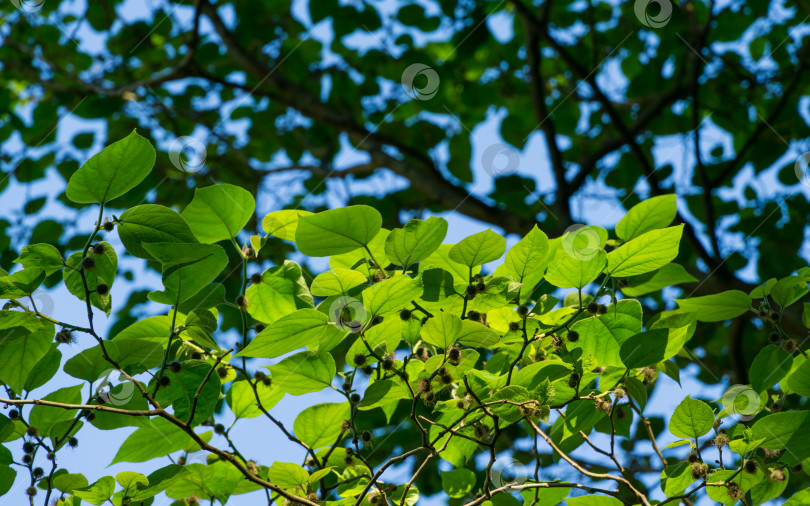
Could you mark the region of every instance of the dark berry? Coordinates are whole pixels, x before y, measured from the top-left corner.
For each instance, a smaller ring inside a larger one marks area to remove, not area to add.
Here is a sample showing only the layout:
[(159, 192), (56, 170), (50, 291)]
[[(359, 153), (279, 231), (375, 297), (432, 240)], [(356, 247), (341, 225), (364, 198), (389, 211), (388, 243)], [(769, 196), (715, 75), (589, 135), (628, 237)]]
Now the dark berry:
[(22, 461), (23, 463), (27, 464), (31, 463), (33, 459), (31, 454), (25, 454), (24, 456), (23, 454)]
[(165, 387), (169, 386), (170, 384), (170, 378), (167, 376), (161, 376), (158, 381), (159, 381), (160, 386)]
[(374, 316), (371, 321), (371, 325), (377, 325), (383, 322), (383, 317), (381, 316)]
[(190, 358), (194, 360), (201, 360), (202, 358), (202, 354), (199, 352), (195, 351), (191, 353)]
[(96, 286), (96, 293), (103, 296), (108, 294), (109, 292), (109, 287), (107, 284), (101, 283)]
[(31, 453), (35, 450), (35, 446), (33, 443), (29, 442), (25, 442), (23, 445), (23, 451), (26, 453)]
[(389, 371), (393, 368), (394, 364), (394, 360), (389, 357), (387, 357), (383, 359), (382, 364), (382, 368), (387, 371)]
[(235, 300), (235, 304), (241, 309), (242, 309), (246, 308), (249, 302), (247, 297), (243, 295), (238, 295)]
[(480, 321), (481, 319), (481, 313), (472, 310), (467, 313), (467, 319), (474, 321)]
[(39, 478), (43, 476), (44, 475), (44, 471), (42, 468), (36, 467), (38, 468), (33, 469), (32, 473), (34, 477)]
[(218, 434), (224, 434), (225, 432), (225, 428), (223, 424), (216, 424), (214, 427), (214, 432)]
[(361, 370), (363, 373), (367, 375), (371, 375), (374, 371), (373, 367), (369, 365), (367, 365), (363, 367), (362, 366)]
[(353, 394), (351, 394), (350, 399), (349, 399), (352, 404), (357, 404), (361, 401), (361, 397), (359, 394), (355, 393)]
[(775, 310), (771, 310), (768, 315), (769, 319), (773, 321), (777, 321), (779, 317), (779, 313), (776, 311)]
[(15, 409), (12, 409), (9, 413), (8, 417), (11, 419), (15, 419), (19, 418), (19, 411)]
[(33, 437), (37, 436), (38, 432), (37, 428), (33, 427), (34, 426), (29, 426), (26, 431), (26, 434), (31, 437)]
[(460, 349), (456, 347), (450, 347), (447, 351), (448, 360), (451, 364), (456, 365), (461, 361), (462, 353)]
[(68, 446), (72, 448), (76, 448), (77, 447), (79, 443), (77, 438), (75, 437), (70, 437), (68, 440)]
[[(343, 420), (341, 423), (341, 428), (345, 433), (345, 431), (349, 431), (351, 428), (351, 424), (349, 420)], [(351, 449), (347, 450), (347, 453), (351, 453), (348, 451)]]
[(73, 337), (72, 333), (68, 330), (63, 328), (58, 332), (56, 333), (55, 338), (55, 342), (63, 344), (68, 344), (73, 341)]
[(749, 474), (755, 474), (757, 470), (758, 467), (756, 462), (752, 460), (747, 460), (744, 465), (744, 471)]
[(784, 343), (784, 349), (788, 352), (792, 353), (792, 352), (796, 351), (797, 347), (797, 342), (793, 339), (786, 339)]
[(270, 387), (272, 383), (272, 382), (271, 378), (268, 377), (262, 380), (262, 384), (266, 387)]
[(574, 388), (576, 388), (579, 383), (580, 379), (580, 378), (579, 374), (575, 373), (573, 373), (569, 378), (568, 383), (569, 387)]
[(96, 244), (92, 246), (92, 252), (97, 255), (101, 255), (105, 253), (105, 248), (104, 244), (100, 243), (96, 243)]
[(518, 322), (513, 322), (515, 321), (511, 322), (510, 322), (508, 327), (510, 332), (516, 332), (520, 330), (520, 323)]
[(217, 375), (222, 379), (226, 378), (228, 376), (228, 372), (227, 368), (223, 367), (221, 367), (217, 369)]
[(91, 257), (86, 257), (81, 260), (81, 268), (85, 270), (91, 270), (95, 268), (96, 264), (95, 260)]
[(453, 378), (449, 374), (445, 374), (440, 376), (440, 381), (445, 384), (449, 384), (453, 382)]
[(780, 342), (781, 338), (780, 334), (777, 332), (771, 332), (768, 337), (770, 343), (774, 344), (778, 344)]
[(103, 224), (103, 229), (108, 232), (109, 232), (113, 231), (114, 227), (114, 223), (109, 221), (105, 221)]
[(468, 285), (466, 289), (466, 298), (469, 299), (473, 299), (476, 295), (478, 292), (475, 286), (473, 285)]
[(486, 288), (486, 284), (482, 281), (476, 284), (476, 290), (478, 293), (482, 293), (485, 292)]
[(348, 456), (344, 458), (344, 462), (345, 466), (352, 466), (353, 464), (353, 459), (350, 457)]
[(342, 386), (342, 389), (347, 392), (351, 390), (351, 384), (347, 383), (349, 382), (344, 382)]
[(529, 312), (529, 308), (525, 305), (524, 304), (520, 304), (517, 308), (517, 312), (519, 316), (523, 317), (527, 316)]
[(708, 467), (705, 463), (698, 462), (694, 462), (691, 466), (691, 474), (694, 479), (699, 479), (704, 477), (707, 475)]
[(182, 369), (182, 365), (178, 362), (174, 361), (169, 364), (169, 368), (171, 372), (175, 373), (179, 373)]
[(569, 342), (574, 343), (578, 341), (579, 339), (579, 335), (577, 331), (572, 330), (570, 331), (569, 331), (566, 337)]
[(411, 311), (407, 310), (408, 309), (404, 309), (400, 312), (400, 316), (401, 320), (406, 321), (410, 320), (411, 316)]
[(361, 438), (364, 443), (367, 443), (371, 441), (372, 437), (371, 433), (369, 431), (365, 431), (361, 434)]
[(697, 454), (695, 453), (690, 453), (687, 458), (688, 462), (693, 463), (694, 463), (699, 461), (699, 458)]
[(598, 311), (599, 307), (598, 303), (594, 302), (590, 302), (587, 306), (587, 311), (592, 314), (596, 314)]
[(29, 496), (34, 496), (37, 494), (37, 490), (36, 488), (32, 486), (33, 487), (28, 487), (26, 490), (26, 494)]
[(458, 400), (456, 403), (456, 407), (459, 409), (465, 409), (465, 405), (463, 401), (462, 400)]
[(353, 358), (353, 362), (357, 367), (361, 367), (366, 364), (366, 356), (362, 354), (358, 353)]
[(418, 347), (415, 351), (416, 357), (421, 360), (427, 360), (429, 357), (429, 353), (426, 347)]
[(261, 283), (262, 279), (262, 275), (258, 273), (254, 273), (250, 278), (250, 282), (253, 284), (257, 284)]
[(603, 304), (598, 304), (598, 314), (605, 314), (607, 311), (607, 307)]
[(259, 333), (260, 333), (266, 329), (266, 326), (263, 324), (259, 323), (254, 327), (256, 332)]

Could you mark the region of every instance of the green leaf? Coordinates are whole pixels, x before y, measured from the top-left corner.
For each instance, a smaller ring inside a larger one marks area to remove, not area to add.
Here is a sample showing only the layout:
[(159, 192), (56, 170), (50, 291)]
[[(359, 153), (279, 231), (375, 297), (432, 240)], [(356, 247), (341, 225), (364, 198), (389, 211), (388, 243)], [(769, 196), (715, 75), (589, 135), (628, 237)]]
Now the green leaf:
[(745, 313), (751, 308), (752, 302), (751, 298), (743, 292), (736, 290), (730, 290), (715, 294), (699, 297), (691, 297), (687, 299), (675, 299), (681, 311), (695, 313), (698, 321), (707, 322), (714, 322), (732, 319)]
[(305, 346), (309, 347), (316, 344), (322, 340), (336, 339), (345, 334), (338, 327), (330, 323), (327, 315), (313, 309), (299, 309), (293, 313), (279, 319), (253, 338), (246, 348), (239, 352), (236, 356), (271, 358), (280, 356)]
[(13, 485), (16, 477), (16, 472), (12, 467), (14, 459), (10, 451), (5, 446), (0, 446), (0, 496), (4, 496), (9, 491)]
[(364, 410), (369, 410), (378, 407), (390, 406), (392, 404), (397, 404), (400, 400), (411, 398), (410, 392), (407, 387), (401, 382), (390, 380), (375, 380), (368, 388), (365, 392), (362, 400), (359, 405), (359, 409)]
[(321, 297), (327, 297), (337, 295), (347, 295), (351, 289), (366, 283), (368, 281), (365, 275), (355, 270), (340, 268), (336, 268), (320, 274), (312, 281), (311, 287), (311, 291), (313, 295)]
[(426, 220), (412, 219), (402, 228), (392, 230), (386, 241), (385, 247), (386, 253), (390, 261), (405, 268), (426, 258), (437, 249), (446, 236), (448, 224), (445, 219), (438, 217), (430, 217)]
[(637, 297), (662, 290), (667, 287), (679, 284), (686, 283), (697, 282), (698, 280), (691, 275), (679, 264), (670, 263), (651, 273), (632, 277), (627, 280), (628, 285), (620, 289), (626, 296)]
[(175, 416), (184, 421), (188, 420), (196, 393), (200, 389), (199, 395), (192, 425), (198, 425), (210, 417), (213, 413), (219, 399), (221, 387), (220, 380), (217, 374), (213, 373), (201, 388), (203, 381), (211, 369), (211, 364), (200, 360), (180, 361), (181, 368), (179, 372), (175, 373), (168, 370), (163, 372), (170, 380), (169, 385), (160, 388), (156, 399), (162, 405), (172, 405)]
[(311, 406), (302, 411), (296, 418), (293, 425), (295, 435), (310, 447), (315, 449), (330, 446), (335, 443), (342, 430), (341, 423), (350, 419), (350, 406), (348, 402), (342, 403), (324, 403)]
[(46, 384), (59, 370), (61, 362), (62, 355), (58, 348), (58, 343), (53, 343), (47, 354), (40, 360), (36, 364), (29, 374), (24, 386), (25, 390), (30, 391), (41, 386)]
[(116, 475), (115, 479), (126, 491), (137, 490), (144, 488), (150, 484), (147, 477), (139, 473), (130, 471), (123, 471)]
[(615, 227), (616, 235), (625, 242), (640, 236), (650, 231), (667, 227), (675, 218), (677, 213), (676, 194), (653, 197), (643, 201), (631, 208)]
[(191, 445), (199, 449), (189, 435), (180, 428), (165, 419), (159, 418), (150, 421), (149, 426), (138, 428), (121, 445), (111, 464), (119, 462), (143, 462), (170, 454)]
[[(44, 436), (56, 436), (61, 438), (63, 434), (51, 434), (51, 429), (60, 422), (72, 420), (78, 410), (70, 410), (52, 406), (36, 405), (31, 410), (29, 420), (30, 425), (37, 428), (40, 434)], [(45, 396), (43, 400), (68, 404), (81, 404), (82, 400), (82, 385), (62, 388), (51, 393)]]
[(370, 279), (374, 273), (379, 272), (377, 266), (377, 262), (384, 267), (390, 263), (385, 252), (385, 243), (389, 234), (387, 229), (381, 228), (377, 234), (365, 248), (358, 248), (348, 252), (331, 256), (329, 260), (329, 265), (332, 269), (341, 268), (356, 270)]
[[(420, 263), (420, 272), (427, 272), (431, 270), (442, 270), (450, 274), (456, 283), (464, 283), (465, 285), (469, 283), (469, 269), (450, 259), (450, 252), (454, 247), (454, 245), (446, 244), (441, 244), (440, 247)], [(472, 271), (473, 276), (480, 271), (480, 266), (475, 266)]]
[(262, 273), (260, 282), (252, 285), (245, 291), (249, 302), (247, 310), (252, 317), (261, 322), (269, 324), (299, 309), (313, 308), (313, 298), (309, 291), (300, 266), (294, 262), (285, 259), (284, 264), (269, 269)]
[(505, 251), (506, 245), (506, 241), (503, 237), (489, 229), (463, 239), (449, 250), (449, 259), (455, 262), (466, 266), (470, 268), (494, 261), (501, 257)]
[(640, 333), (630, 337), (621, 345), (620, 352), (620, 359), (627, 369), (632, 369), (646, 367), (654, 365), (662, 361), (666, 358), (666, 353), (668, 342), (669, 331), (665, 329), (656, 329)]
[[(787, 385), (791, 391), (799, 395), (806, 397), (810, 396), (810, 361), (804, 360), (790, 375), (787, 380)], [(777, 370), (780, 372), (784, 371), (785, 364), (784, 364)], [(792, 366), (792, 355), (789, 365)]]
[(321, 391), (329, 386), (336, 373), (335, 361), (329, 353), (317, 353), (309, 351), (304, 351), (286, 358), (277, 364), (269, 366), (275, 386), (281, 390), (292, 395), (302, 395), (306, 393)]
[(23, 247), (18, 258), (13, 261), (16, 263), (21, 263), (26, 269), (34, 267), (38, 267), (45, 270), (46, 275), (50, 275), (60, 269), (64, 266), (64, 261), (61, 254), (57, 248), (49, 244), (43, 243), (41, 244), (36, 244)]
[[(256, 394), (248, 381), (242, 380), (233, 383), (226, 395), (227, 402), (234, 414), (238, 418), (254, 418), (263, 414), (256, 400)], [(260, 380), (256, 385), (259, 400), (262, 407), (266, 410), (270, 409), (284, 396), (284, 392), (275, 385), (265, 386)]]
[(153, 204), (144, 204), (126, 210), (120, 217), (117, 223), (118, 236), (129, 253), (137, 257), (149, 260), (156, 259), (145, 250), (144, 243), (198, 243), (197, 239), (182, 216), (170, 208)]
[(510, 275), (523, 284), (525, 279), (533, 277), (543, 266), (549, 251), (549, 244), (548, 237), (535, 225), (524, 238), (523, 238), (508, 251), (505, 258), (503, 266), (506, 274)]
[(806, 280), (798, 276), (789, 276), (776, 282), (771, 289), (771, 295), (776, 303), (783, 308), (787, 307), (794, 303), (808, 293), (808, 284)]
[(69, 492), (76, 489), (87, 487), (88, 481), (82, 474), (71, 474), (65, 473), (63, 474), (55, 475), (53, 478), (53, 484), (54, 488), (62, 492)]
[(776, 450), (789, 449), (779, 459), (790, 467), (798, 464), (810, 456), (810, 411), (791, 411), (770, 414), (760, 419), (752, 426), (752, 440), (762, 440), (761, 447), (767, 449)]
[(679, 245), (683, 230), (683, 224), (678, 226), (647, 232), (631, 240), (607, 254), (607, 270), (615, 277), (635, 276), (656, 270), (671, 262), (678, 255)]
[(335, 255), (349, 252), (368, 245), (381, 229), (382, 217), (376, 209), (365, 205), (357, 205), (341, 208), (328, 210), (309, 216), (299, 216), (297, 229), (295, 233), (295, 241), (300, 252), (309, 256), (318, 257)]
[(150, 243), (144, 245), (145, 250), (162, 264), (162, 276), (164, 291), (160, 292), (156, 291), (149, 294), (150, 300), (164, 304), (175, 305), (188, 299), (196, 294), (215, 279), (223, 269), (227, 266), (228, 260), (226, 253), (220, 246), (211, 244), (184, 244), (181, 248), (175, 243)]
[(435, 315), (422, 327), (421, 336), (424, 341), (439, 348), (446, 349), (452, 345), (461, 331), (462, 326), (462, 322), (459, 317), (449, 313), (442, 312)]
[(421, 280), (417, 278), (411, 278), (406, 275), (396, 275), (375, 284), (363, 291), (363, 302), (371, 316), (382, 315), (396, 311), (411, 305), (411, 302), (421, 297), (423, 292)]
[(601, 274), (605, 266), (606, 260), (606, 253), (600, 249), (593, 255), (581, 260), (564, 252), (560, 252), (550, 264), (544, 278), (551, 284), (560, 288), (581, 288), (593, 281)]
[[(90, 292), (90, 301), (93, 306), (97, 307), (109, 315), (111, 310), (111, 294), (101, 295), (94, 292), (99, 284), (106, 284), (108, 288), (112, 288), (117, 270), (118, 261), (116, 253), (110, 244), (106, 242), (100, 242), (105, 251), (99, 256), (89, 251), (87, 257), (94, 259), (95, 265), (92, 269), (84, 269), (85, 278), (87, 283), (87, 288)], [(86, 300), (85, 293), (85, 286), (80, 273), (82, 258), (82, 252), (76, 252), (67, 259), (66, 263), (69, 268), (64, 269), (63, 276), (65, 284), (70, 292), (82, 301)]]
[(0, 310), (0, 380), (17, 392), (22, 392), (25, 383), (31, 372), (38, 363), (50, 350), (55, 331), (52, 323), (38, 318), (30, 313), (15, 311)]
[(255, 201), (252, 195), (245, 189), (228, 184), (217, 184), (217, 185), (196, 189), (192, 200), (186, 207), (181, 214), (198, 240), (203, 243), (213, 243), (234, 238), (245, 226), (252, 216), (255, 209)]
[[(104, 342), (108, 355), (130, 374), (137, 374), (159, 365), (162, 360), (165, 343), (152, 341), (144, 339), (123, 337), (119, 334), (114, 340)], [(97, 382), (106, 371), (112, 371), (112, 365), (104, 358), (101, 346), (97, 345), (82, 351), (65, 362), (64, 371), (71, 376), (91, 382)], [(161, 330), (168, 335), (168, 325)], [(162, 340), (167, 339), (163, 335)], [(143, 321), (139, 322), (143, 325)]]
[(441, 474), (442, 489), (452, 498), (463, 498), (474, 489), (476, 482), (476, 477), (474, 472), (468, 469), (455, 469), (450, 471), (442, 471)]
[(757, 392), (762, 392), (776, 385), (791, 369), (793, 361), (792, 355), (786, 351), (775, 346), (765, 346), (757, 355), (754, 359), (750, 367), (749, 378), (752, 388)]
[(15, 299), (25, 297), (33, 293), (45, 279), (45, 271), (41, 268), (34, 267), (21, 270), (7, 276), (0, 277), (0, 299)]
[(589, 496), (569, 497), (565, 501), (568, 506), (621, 506), (625, 503), (614, 497), (602, 495), (587, 495)]
[(113, 494), (115, 487), (115, 480), (110, 476), (106, 476), (101, 478), (91, 485), (80, 489), (76, 489), (71, 492), (76, 497), (77, 497), (94, 505), (101, 505), (109, 499)]
[(688, 439), (694, 439), (704, 435), (710, 431), (715, 421), (715, 416), (710, 406), (704, 402), (687, 396), (675, 409), (671, 418), (669, 429), (671, 433), (677, 437)]
[(461, 328), (454, 338), (454, 340), (466, 346), (477, 348), (488, 348), (497, 343), (499, 338), (498, 334), (488, 327), (485, 326), (480, 323), (464, 319), (462, 322)]
[(133, 502), (140, 501), (144, 501), (166, 490), (168, 487), (181, 478), (187, 473), (187, 469), (182, 466), (172, 464), (150, 473), (147, 477), (148, 485), (131, 495)]
[(286, 489), (291, 489), (302, 485), (308, 483), (309, 474), (304, 468), (297, 464), (282, 462), (276, 462), (268, 469), (268, 480), (277, 485)]
[(575, 343), (567, 343), (568, 348), (582, 348), (584, 354), (594, 356), (601, 366), (607, 366), (624, 367), (620, 354), (621, 345), (629, 338), (641, 332), (642, 328), (642, 306), (637, 300), (629, 299), (619, 300), (616, 305), (609, 305), (605, 314), (601, 315), (595, 315), (578, 321), (570, 327), (579, 333), (581, 338)]
[(681, 462), (667, 467), (661, 472), (661, 487), (667, 497), (681, 495), (686, 489), (696, 479), (692, 476), (691, 469), (691, 464), (688, 462)]
[(136, 186), (148, 175), (155, 163), (156, 153), (150, 142), (133, 131), (130, 135), (109, 145), (99, 153), (95, 155), (70, 177), (66, 190), (67, 198), (76, 203), (106, 203), (124, 194)]
[(268, 214), (263, 218), (262, 227), (267, 234), (286, 240), (294, 241), (299, 219), (302, 216), (310, 216), (314, 213), (302, 210), (280, 210)]

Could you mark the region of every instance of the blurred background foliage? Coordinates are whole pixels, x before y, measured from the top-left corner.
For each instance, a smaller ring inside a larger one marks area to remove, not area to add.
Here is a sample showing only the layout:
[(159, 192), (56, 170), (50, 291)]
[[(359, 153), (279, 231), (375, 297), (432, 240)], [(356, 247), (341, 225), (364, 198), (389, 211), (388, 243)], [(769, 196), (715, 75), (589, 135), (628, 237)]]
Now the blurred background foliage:
[[(12, 0), (0, 3), (0, 161), (1, 175), (0, 265), (8, 269), (22, 244), (46, 242), (68, 251), (82, 247), (91, 216), (64, 197), (65, 180), (92, 154), (136, 128), (158, 145), (156, 170), (138, 188), (112, 204), (120, 210), (146, 201), (181, 208), (193, 197), (190, 188), (228, 181), (258, 194), (259, 214), (282, 208), (319, 209), (362, 202), (380, 210), (389, 229), (424, 214), (441, 214), (462, 223), (484, 222), (508, 234), (525, 234), (536, 221), (551, 237), (580, 222), (612, 227), (630, 206), (653, 194), (678, 193), (679, 220), (688, 224), (678, 261), (699, 279), (684, 295), (752, 288), (762, 280), (785, 276), (806, 264), (809, 183), (799, 156), (808, 151), (808, 51), (805, 43), (810, 4), (797, 1), (684, 1), (558, 0), (318, 1), (250, 0), (129, 1)], [(689, 346), (702, 349), (702, 381), (747, 383), (746, 367), (768, 339), (760, 321), (705, 326)], [(120, 307), (113, 332), (137, 319), (147, 291), (135, 280), (126, 305)], [(276, 264), (295, 251), (290, 243), (272, 238), (261, 259)], [(681, 293), (674, 289), (644, 301), (651, 310), (662, 309)], [(786, 328), (804, 336), (798, 313), (785, 316)], [(183, 171), (183, 160), (205, 156), (204, 164)], [(57, 190), (44, 195), (29, 190), (44, 181)], [(407, 69), (417, 63), (422, 70), (410, 81)], [(234, 297), (238, 280), (226, 280)]]

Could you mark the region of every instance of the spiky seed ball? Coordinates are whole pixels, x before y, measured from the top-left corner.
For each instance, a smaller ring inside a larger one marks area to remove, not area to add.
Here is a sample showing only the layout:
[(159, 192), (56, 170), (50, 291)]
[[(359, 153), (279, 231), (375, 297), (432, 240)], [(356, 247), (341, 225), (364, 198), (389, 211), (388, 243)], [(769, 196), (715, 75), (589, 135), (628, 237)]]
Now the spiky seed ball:
[(714, 444), (719, 447), (725, 446), (729, 444), (729, 439), (728, 435), (724, 433), (719, 433), (714, 439)]
[(482, 314), (477, 311), (472, 310), (467, 313), (467, 319), (474, 321), (480, 321)]
[(104, 244), (100, 243), (97, 243), (92, 246), (92, 252), (97, 255), (101, 255), (105, 253), (106, 248), (105, 248)]
[(67, 329), (64, 328), (55, 334), (55, 342), (62, 344), (68, 344), (73, 342), (73, 336), (71, 332)]
[(24, 454), (21, 460), (22, 460), (23, 463), (28, 464), (32, 462), (33, 458), (31, 454)]
[(218, 434), (224, 434), (225, 432), (225, 428), (223, 424), (222, 424), (219, 423), (214, 426), (214, 432)]
[(194, 360), (198, 360), (202, 359), (202, 355), (200, 352), (196, 351), (195, 351), (191, 353), (190, 358)]
[(466, 294), (466, 298), (469, 300), (474, 298), (478, 292), (475, 286), (473, 285), (468, 285), (466, 288), (465, 292)]
[(360, 353), (356, 354), (355, 354), (353, 358), (353, 362), (357, 367), (361, 367), (366, 364), (366, 356)]
[(578, 373), (572, 373), (570, 377), (569, 376), (568, 385), (572, 388), (576, 388), (580, 380), (580, 377)]
[(605, 314), (607, 311), (607, 307), (603, 304), (599, 303), (597, 309), (598, 314)]
[(749, 474), (755, 474), (757, 470), (758, 466), (756, 462), (752, 460), (747, 460), (744, 465), (744, 471)]
[(519, 322), (512, 321), (514, 322), (510, 322), (508, 327), (510, 332), (517, 332), (520, 330), (520, 326)]
[(351, 424), (349, 420), (342, 420), (341, 424), (341, 428), (343, 431), (347, 431), (351, 430)]
[(249, 302), (247, 297), (243, 295), (238, 295), (235, 300), (235, 304), (241, 309), (245, 309), (248, 306)]
[(367, 365), (363, 367), (362, 366), (361, 370), (365, 375), (369, 375), (373, 374), (374, 370), (372, 366), (371, 365)]
[(19, 412), (17, 409), (13, 409), (9, 411), (8, 417), (11, 419), (15, 419), (19, 418)]
[(520, 304), (517, 308), (517, 312), (519, 316), (523, 317), (527, 316), (529, 312), (529, 308), (525, 305), (524, 304)]
[(420, 346), (415, 350), (416, 358), (417, 358), (424, 361), (428, 359), (429, 357), (429, 353), (426, 347), (422, 347)]
[(793, 339), (786, 339), (784, 343), (784, 347), (785, 351), (791, 353), (797, 350), (798, 346), (797, 347), (797, 342)]
[(219, 367), (221, 368), (217, 368), (217, 375), (222, 379), (226, 378), (228, 375), (228, 369), (225, 367)]
[(387, 371), (389, 371), (393, 368), (394, 364), (394, 360), (389, 357), (385, 357), (382, 362), (382, 368)]
[(436, 397), (434, 392), (430, 391), (431, 392), (427, 392), (424, 396), (423, 399), (425, 403), (431, 405), (435, 403)]
[(46, 456), (48, 460), (49, 460), (53, 461), (55, 458), (55, 452), (48, 452)]
[(31, 437), (36, 437), (38, 434), (38, 430), (37, 428), (33, 426), (29, 426), (26, 431), (26, 434)]
[(37, 490), (36, 488), (32, 486), (33, 487), (29, 487), (26, 489), (26, 493), (27, 495), (32, 497), (36, 495), (37, 494)]
[(410, 310), (404, 309), (399, 314), (402, 321), (409, 321), (411, 318), (412, 314)]
[(35, 446), (33, 443), (26, 441), (23, 445), (23, 451), (26, 453), (31, 453), (35, 450)]
[(458, 365), (462, 357), (462, 353), (460, 349), (456, 347), (450, 347), (447, 351), (448, 362), (453, 365)]
[(356, 405), (357, 404), (361, 401), (361, 397), (359, 394), (355, 393), (353, 393), (352, 395), (351, 393), (350, 399), (349, 399), (351, 403)]
[(726, 484), (727, 488), (727, 493), (730, 498), (734, 499), (738, 499), (742, 496), (742, 492), (739, 485), (734, 482), (730, 482)]
[(39, 478), (43, 476), (44, 475), (44, 471), (42, 468), (36, 467), (38, 468), (33, 469), (32, 473), (34, 477)]
[(780, 469), (776, 468), (770, 468), (768, 478), (772, 482), (781, 482), (785, 480), (785, 476), (784, 472)]
[(350, 383), (346, 382), (344, 382), (342, 386), (342, 388), (344, 391), (349, 392), (351, 389), (352, 388)]
[(312, 457), (307, 457), (306, 462), (305, 460), (305, 465), (309, 467), (314, 467), (318, 465), (317, 460)]
[(768, 314), (769, 319), (773, 321), (777, 321), (779, 317), (779, 313), (777, 311), (773, 310), (771, 310)]
[(254, 372), (253, 376), (256, 381), (261, 381), (267, 377), (265, 373), (259, 370), (258, 370)]
[(109, 287), (106, 283), (101, 283), (96, 286), (96, 293), (99, 295), (103, 296), (108, 294), (109, 292)]
[(260, 324), (256, 324), (254, 328), (257, 334), (263, 332), (266, 328), (267, 327), (263, 324), (259, 323)]
[(266, 387), (270, 387), (272, 383), (272, 382), (271, 378), (267, 377), (262, 380), (262, 384)]
[(94, 261), (96, 260), (91, 257), (86, 257), (81, 260), (81, 268), (84, 270), (93, 270), (96, 266), (96, 262)]
[(108, 232), (110, 232), (114, 230), (114, 223), (109, 221), (105, 221), (103, 224), (103, 229)]
[(70, 437), (68, 440), (68, 446), (72, 448), (76, 448), (77, 447), (79, 443), (77, 438), (75, 437)]
[(465, 405), (463, 401), (462, 400), (458, 400), (456, 403), (456, 407), (459, 409), (465, 409)]
[(566, 336), (568, 341), (572, 343), (576, 343), (579, 339), (579, 335), (578, 331), (570, 330)]
[(169, 367), (170, 371), (174, 373), (178, 373), (182, 370), (182, 366), (179, 362), (175, 361), (174, 361), (170, 363)]
[(170, 378), (167, 376), (161, 376), (159, 379), (159, 383), (161, 387), (166, 387), (170, 385)]
[(444, 384), (449, 384), (453, 382), (453, 377), (448, 374), (440, 376), (440, 381)]
[(262, 279), (262, 275), (259, 273), (254, 273), (250, 278), (250, 282), (253, 284), (257, 284), (261, 283)]
[(777, 344), (780, 342), (781, 338), (780, 334), (777, 332), (771, 332), (768, 337), (769, 342), (772, 344)]
[(366, 443), (370, 442), (372, 438), (372, 434), (368, 431), (364, 431), (361, 435), (361, 440), (365, 443)]
[(479, 293), (481, 293), (485, 292), (486, 288), (486, 284), (482, 281), (481, 281), (476, 284), (476, 291)]
[(380, 500), (380, 496), (377, 494), (370, 495), (369, 502), (371, 504), (379, 504), (381, 499)]
[(691, 474), (694, 479), (698, 479), (702, 478), (706, 476), (708, 470), (708, 466), (704, 463), (700, 462), (694, 462), (691, 466)]
[(593, 301), (587, 305), (587, 311), (592, 314), (596, 314), (597, 313), (599, 308), (599, 304)]
[(256, 252), (254, 248), (250, 246), (246, 245), (245, 245), (242, 250), (244, 257), (249, 258), (255, 258), (256, 256)]
[(353, 465), (353, 461), (352, 457), (348, 456), (344, 458), (344, 465), (348, 467)]
[(687, 456), (687, 458), (688, 462), (693, 463), (700, 461), (699, 460), (699, 458), (697, 454), (693, 452)]

